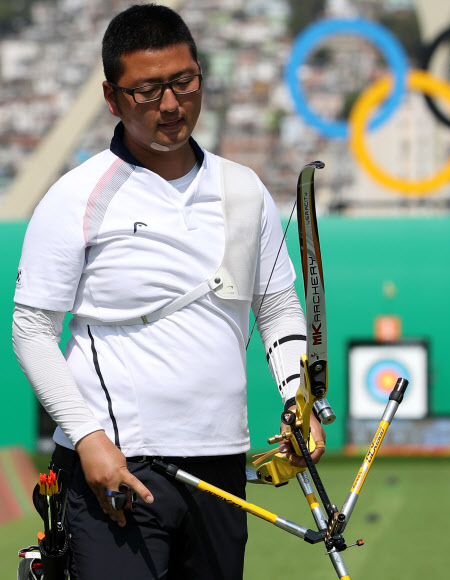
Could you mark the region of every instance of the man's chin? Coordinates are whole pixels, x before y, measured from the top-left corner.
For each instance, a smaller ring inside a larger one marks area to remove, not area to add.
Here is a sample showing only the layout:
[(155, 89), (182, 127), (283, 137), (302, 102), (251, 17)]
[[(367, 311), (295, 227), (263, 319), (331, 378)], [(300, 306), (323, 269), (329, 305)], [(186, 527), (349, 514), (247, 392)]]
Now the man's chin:
[(174, 143), (167, 140), (161, 140), (160, 142), (154, 141), (149, 145), (153, 150), (160, 151), (164, 152), (175, 151), (183, 147), (188, 141), (189, 137), (188, 138), (178, 141)]
[(172, 149), (168, 146), (159, 144), (156, 142), (152, 142), (150, 145), (151, 148), (157, 151), (159, 151), (166, 152), (171, 150)]

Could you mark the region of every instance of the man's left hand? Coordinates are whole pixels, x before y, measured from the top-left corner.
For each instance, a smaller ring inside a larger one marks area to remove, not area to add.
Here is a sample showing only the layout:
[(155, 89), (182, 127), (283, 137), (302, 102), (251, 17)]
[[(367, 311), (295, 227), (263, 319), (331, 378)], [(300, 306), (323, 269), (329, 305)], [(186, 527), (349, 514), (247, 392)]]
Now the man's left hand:
[[(311, 457), (315, 463), (318, 463), (325, 450), (325, 444), (326, 436), (322, 426), (313, 413), (311, 413), (310, 422), (311, 434), (316, 444), (316, 449), (311, 453)], [(289, 460), (289, 464), (296, 467), (302, 468), (306, 467), (305, 459), (301, 456), (297, 455), (291, 442), (287, 440), (280, 442), (279, 450), (281, 453), (285, 453)], [(281, 432), (286, 431), (286, 426), (282, 423), (281, 428)], [(296, 406), (294, 405), (288, 409), (296, 412)]]

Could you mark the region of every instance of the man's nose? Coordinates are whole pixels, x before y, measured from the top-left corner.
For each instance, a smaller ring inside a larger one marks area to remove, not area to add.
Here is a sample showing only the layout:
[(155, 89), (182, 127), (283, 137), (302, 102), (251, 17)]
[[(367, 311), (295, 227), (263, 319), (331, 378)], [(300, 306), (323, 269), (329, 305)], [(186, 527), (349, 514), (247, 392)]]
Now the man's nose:
[(175, 111), (178, 107), (178, 101), (176, 96), (170, 86), (166, 86), (163, 91), (162, 96), (160, 100), (160, 109), (170, 111)]

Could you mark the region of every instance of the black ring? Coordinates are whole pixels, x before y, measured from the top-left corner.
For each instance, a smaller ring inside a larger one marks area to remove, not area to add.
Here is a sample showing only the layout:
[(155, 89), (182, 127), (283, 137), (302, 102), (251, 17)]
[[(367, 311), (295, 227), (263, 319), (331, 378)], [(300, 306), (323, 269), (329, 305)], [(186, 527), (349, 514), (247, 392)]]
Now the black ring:
[[(437, 49), (441, 43), (450, 40), (450, 27), (441, 32), (435, 39), (434, 41), (423, 48), (422, 65), (422, 69), (428, 71), (431, 59)], [(443, 113), (438, 107), (432, 97), (425, 95), (425, 99), (428, 106), (436, 118), (448, 127), (450, 127), (450, 118)]]

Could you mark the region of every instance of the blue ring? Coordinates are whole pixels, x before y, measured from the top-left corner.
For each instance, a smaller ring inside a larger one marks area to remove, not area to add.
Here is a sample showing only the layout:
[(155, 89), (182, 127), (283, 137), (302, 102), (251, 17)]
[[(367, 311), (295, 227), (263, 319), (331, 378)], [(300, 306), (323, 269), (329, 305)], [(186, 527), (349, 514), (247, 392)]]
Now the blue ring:
[[(379, 374), (385, 370), (394, 370), (400, 378), (400, 375), (410, 381), (410, 374), (405, 366), (401, 363), (393, 359), (383, 359), (373, 364), (367, 373), (366, 380), (367, 389), (374, 399), (383, 403), (388, 403), (390, 392), (382, 392), (380, 391), (376, 381)], [(393, 384), (391, 388), (395, 388)]]
[(311, 25), (298, 35), (294, 42), (293, 48), (285, 72), (285, 80), (293, 97), (297, 112), (312, 126), (316, 128), (322, 135), (332, 138), (347, 138), (349, 130), (347, 121), (333, 121), (325, 120), (309, 107), (306, 97), (297, 78), (297, 72), (300, 66), (305, 63), (313, 48), (324, 38), (338, 34), (351, 34), (363, 37), (375, 45), (384, 56), (395, 78), (394, 90), (391, 96), (383, 105), (370, 124), (371, 129), (376, 128), (386, 121), (399, 105), (405, 90), (408, 67), (407, 57), (401, 44), (383, 25), (363, 19), (332, 19), (330, 20), (321, 20)]

